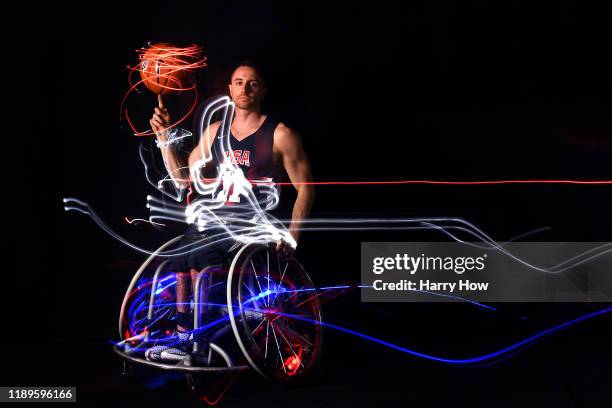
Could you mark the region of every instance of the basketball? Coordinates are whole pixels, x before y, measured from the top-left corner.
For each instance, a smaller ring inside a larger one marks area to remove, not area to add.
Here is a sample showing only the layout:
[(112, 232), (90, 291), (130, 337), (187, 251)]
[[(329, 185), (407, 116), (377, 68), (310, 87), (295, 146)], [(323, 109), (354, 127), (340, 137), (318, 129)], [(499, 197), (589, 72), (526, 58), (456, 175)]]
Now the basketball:
[(144, 49), (140, 56), (140, 73), (143, 84), (152, 92), (158, 95), (166, 95), (183, 91), (192, 88), (193, 82), (192, 78), (191, 61), (183, 54), (183, 48), (177, 47), (168, 43), (159, 43), (150, 46)]

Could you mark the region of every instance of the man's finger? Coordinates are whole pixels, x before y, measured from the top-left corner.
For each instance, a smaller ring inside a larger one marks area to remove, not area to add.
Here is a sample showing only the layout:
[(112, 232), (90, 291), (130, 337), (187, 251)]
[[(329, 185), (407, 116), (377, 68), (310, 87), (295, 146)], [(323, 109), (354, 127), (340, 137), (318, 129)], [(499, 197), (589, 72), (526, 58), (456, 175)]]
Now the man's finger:
[(161, 132), (161, 130), (165, 130), (167, 129), (166, 125), (162, 122), (161, 122), (155, 118), (152, 119), (152, 120), (156, 125)]
[(155, 114), (156, 112), (157, 114), (165, 117), (168, 116), (168, 117), (171, 115), (168, 115), (168, 109), (164, 108), (157, 108), (156, 106), (155, 110)]
[(164, 109), (164, 104), (163, 99), (161, 94), (158, 94), (158, 106), (160, 109)]
[(163, 124), (165, 124), (165, 121), (161, 115), (155, 114), (153, 116), (154, 120), (155, 119), (159, 122)]
[(161, 117), (162, 117), (164, 121), (169, 122), (169, 115), (167, 112), (167, 110), (156, 107), (153, 111)]

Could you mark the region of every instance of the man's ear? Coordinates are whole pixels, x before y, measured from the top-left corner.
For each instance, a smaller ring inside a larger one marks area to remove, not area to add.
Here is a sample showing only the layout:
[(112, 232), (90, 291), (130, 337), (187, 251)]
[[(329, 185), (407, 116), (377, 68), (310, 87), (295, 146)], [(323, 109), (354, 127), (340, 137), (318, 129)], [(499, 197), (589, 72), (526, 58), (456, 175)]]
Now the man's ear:
[(231, 84), (228, 84), (228, 88), (230, 96), (233, 98), (231, 86)]

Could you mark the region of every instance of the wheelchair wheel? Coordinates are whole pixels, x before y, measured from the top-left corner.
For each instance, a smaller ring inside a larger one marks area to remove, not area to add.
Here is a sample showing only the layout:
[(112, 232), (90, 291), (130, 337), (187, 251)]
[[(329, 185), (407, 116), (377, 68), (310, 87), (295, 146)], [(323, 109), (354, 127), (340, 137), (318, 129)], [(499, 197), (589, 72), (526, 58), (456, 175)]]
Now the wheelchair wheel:
[[(168, 320), (174, 313), (174, 308), (172, 307), (173, 297), (169, 290), (162, 290), (163, 286), (172, 285), (173, 278), (167, 267), (169, 259), (158, 257), (158, 253), (179, 242), (182, 236), (178, 236), (167, 242), (150, 255), (137, 271), (131, 281), (123, 300), (119, 316), (119, 339), (124, 340), (143, 332), (147, 329), (153, 329), (147, 326), (153, 321), (162, 323), (164, 318)], [(158, 296), (154, 296), (152, 304), (151, 291), (159, 291)], [(149, 317), (148, 312), (151, 307), (153, 313)]]
[(227, 299), (230, 322), (238, 344), (247, 361), (259, 374), (268, 379), (285, 383), (293, 382), (308, 375), (317, 361), (320, 353), (322, 340), (321, 308), (317, 292), (305, 270), (296, 260), (276, 253), (272, 247), (259, 244), (249, 244), (242, 248), (233, 259), (228, 275), (227, 288)]

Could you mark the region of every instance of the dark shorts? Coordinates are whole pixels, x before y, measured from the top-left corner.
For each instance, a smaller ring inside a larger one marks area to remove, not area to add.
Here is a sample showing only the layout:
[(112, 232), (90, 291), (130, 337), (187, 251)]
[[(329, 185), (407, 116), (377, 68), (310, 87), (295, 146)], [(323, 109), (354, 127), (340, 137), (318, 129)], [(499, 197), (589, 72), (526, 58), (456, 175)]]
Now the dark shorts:
[[(176, 248), (183, 247), (180, 252), (186, 252), (172, 257), (170, 263), (170, 270), (177, 272), (187, 272), (191, 269), (201, 270), (212, 265), (228, 265), (230, 261), (230, 250), (234, 245), (236, 241), (232, 239), (228, 239), (209, 245), (210, 241), (206, 240), (205, 238), (224, 232), (217, 228), (200, 232), (195, 225), (190, 224), (181, 240)], [(205, 247), (199, 248), (206, 243)]]

